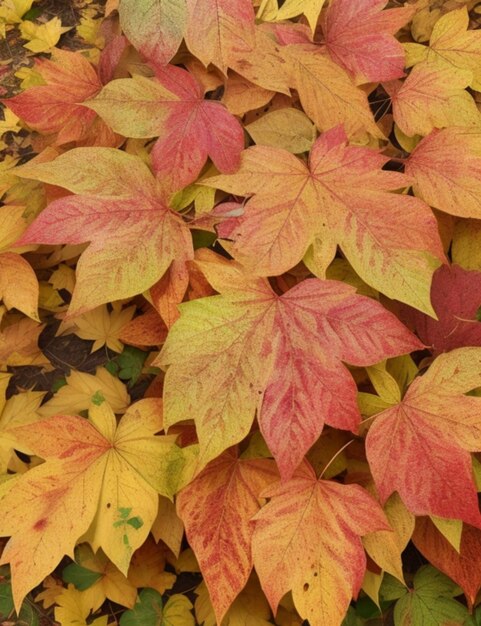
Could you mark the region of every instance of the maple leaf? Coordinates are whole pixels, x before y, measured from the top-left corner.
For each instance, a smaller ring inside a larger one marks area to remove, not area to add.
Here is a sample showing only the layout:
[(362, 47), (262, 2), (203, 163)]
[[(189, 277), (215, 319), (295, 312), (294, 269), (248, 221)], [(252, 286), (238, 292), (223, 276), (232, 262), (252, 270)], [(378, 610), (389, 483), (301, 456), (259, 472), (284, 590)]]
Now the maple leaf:
[(94, 99), (85, 103), (100, 115), (114, 130), (128, 137), (147, 137), (160, 136), (152, 150), (152, 163), (157, 176), (171, 180), (170, 189), (176, 191), (196, 180), (209, 155), (218, 169), (226, 173), (234, 172), (239, 165), (241, 152), (244, 147), (244, 136), (241, 124), (219, 102), (204, 100), (203, 88), (188, 71), (170, 65), (156, 70), (157, 82), (139, 76), (111, 81)]
[(11, 374), (0, 373), (0, 431), (1, 435), (0, 444), (0, 473), (6, 473), (11, 459), (14, 448), (14, 441), (6, 431), (13, 427), (41, 419), (38, 409), (45, 394), (44, 392), (27, 391), (22, 393), (18, 393), (6, 399), (5, 397)]
[[(281, 20), (285, 20), (296, 16), (302, 14), (306, 17), (312, 32), (315, 31), (319, 16), (324, 4), (325, 0), (287, 0), (283, 2), (281, 7), (277, 9), (277, 2), (274, 0), (276, 10), (274, 19), (277, 21)], [(263, 19), (268, 19), (260, 8), (258, 16)], [(263, 2), (264, 5), (269, 3)], [(273, 2), (270, 3), (272, 6)]]
[(59, 145), (75, 142), (87, 145), (116, 145), (117, 140), (105, 123), (92, 111), (82, 106), (82, 102), (96, 95), (101, 90), (102, 85), (93, 67), (85, 57), (78, 53), (56, 49), (52, 53), (52, 60), (36, 59), (36, 70), (44, 80), (45, 84), (33, 87), (3, 102), (33, 129), (45, 134), (56, 134), (55, 143)]
[(155, 0), (151, 2), (142, 2), (139, 9), (139, 0), (120, 0), (119, 5), (120, 22), (122, 29), (130, 41), (143, 55), (159, 64), (165, 64), (169, 62), (176, 52), (182, 40), (187, 18), (187, 11), (186, 0)]
[(4, 327), (0, 331), (0, 364), (2, 367), (6, 365), (43, 365), (51, 363), (40, 350), (38, 346), (38, 338), (45, 326), (31, 319), (23, 318)]
[(467, 346), (481, 346), (481, 324), (478, 318), (478, 312), (481, 305), (481, 273), (476, 271), (469, 271), (457, 265), (443, 265), (434, 273), (431, 291), (431, 300), (438, 319), (434, 320), (408, 307), (403, 307), (401, 313), (403, 319), (413, 327), (423, 343), (436, 355), (440, 353)]
[(321, 432), (324, 421), (339, 428), (356, 430), (359, 422), (355, 384), (340, 360), (356, 365), (366, 365), (420, 347), (418, 341), (390, 314), (376, 302), (356, 294), (353, 288), (336, 281), (305, 280), (279, 298), (264, 279), (253, 280), (234, 264), (220, 261), (206, 253), (199, 264), (213, 287), (223, 295), (200, 299), (180, 305), (181, 316), (170, 331), (158, 362), (166, 370), (164, 398), (166, 426), (195, 417), (203, 465), (247, 435), (257, 409), (261, 430), (278, 464), (283, 477), (290, 476)]
[(298, 92), (303, 109), (320, 131), (326, 131), (339, 124), (343, 125), (348, 136), (371, 134), (375, 137), (382, 137), (382, 133), (375, 124), (373, 116), (370, 110), (366, 94), (362, 90), (357, 89), (347, 72), (320, 51), (319, 47), (311, 44), (293, 44), (282, 47), (281, 53), (289, 75), (290, 83)]
[(474, 30), (468, 30), (469, 24), (469, 18), (467, 7), (465, 6), (450, 12), (439, 18), (434, 25), (428, 47), (417, 43), (405, 43), (404, 46), (407, 54), (406, 65), (410, 66), (425, 61), (435, 69), (447, 69), (454, 75), (460, 70), (464, 71), (468, 70), (472, 75), (469, 85), (478, 92), (481, 88), (481, 32)]
[(19, 479), (14, 490), (9, 490), (1, 500), (2, 516), (0, 523), (0, 535), (11, 537), (3, 552), (1, 564), (11, 563), (15, 605), (19, 607), (24, 596), (55, 568), (65, 554), (72, 554), (75, 543), (84, 533), (95, 551), (100, 547), (122, 573), (126, 574), (133, 551), (143, 543), (156, 516), (158, 492), (172, 497), (186, 461), (182, 450), (173, 443), (173, 437), (154, 437), (162, 427), (159, 400), (144, 399), (132, 406), (117, 426), (114, 414), (101, 395), (91, 407), (89, 419), (70, 416), (56, 416), (26, 425), (13, 428), (9, 431), (17, 440), (16, 448), (44, 458), (46, 462), (30, 470)]
[(416, 515), (434, 515), (445, 518), (459, 519), (481, 528), (481, 515), (478, 508), (477, 492), (473, 479), (470, 451), (481, 451), (480, 436), (481, 431), (480, 398), (462, 395), (481, 385), (481, 348), (461, 348), (437, 357), (425, 374), (412, 382), (401, 402), (379, 414), (369, 430), (366, 441), (367, 458), (381, 501), (385, 501), (393, 491), (397, 491), (409, 510)]
[(471, 611), (481, 586), (481, 531), (469, 525), (463, 525), (460, 548), (458, 552), (442, 535), (428, 518), (418, 518), (412, 540), (416, 547), (426, 559), (454, 581), (462, 588), (466, 596)]
[(94, 375), (74, 370), (66, 377), (65, 384), (56, 392), (54, 396), (39, 408), (40, 414), (44, 417), (49, 417), (56, 414), (65, 413), (78, 413), (89, 408), (92, 402), (92, 398), (99, 394), (104, 397), (115, 413), (123, 413), (129, 405), (130, 399), (125, 385), (104, 368), (98, 367)]
[(427, 135), (435, 128), (442, 128), (450, 126), (481, 126), (481, 116), (472, 97), (465, 89), (469, 83), (469, 73), (461, 70), (454, 75), (451, 70), (434, 68), (427, 63), (423, 62), (415, 66), (404, 82), (396, 81), (383, 84), (391, 97), (394, 120), (401, 130), (408, 136), (421, 135)]
[(179, 556), (184, 532), (184, 526), (182, 521), (177, 514), (175, 504), (165, 497), (159, 495), (159, 507), (157, 516), (152, 527), (152, 534), (157, 543), (161, 540), (167, 545), (176, 558)]
[(413, 189), (415, 194), (420, 197), (431, 206), (456, 216), (464, 217), (481, 218), (481, 185), (480, 181), (481, 163), (481, 132), (477, 129), (462, 127), (451, 127), (440, 130), (435, 129), (426, 137), (422, 139), (405, 162), (405, 173), (413, 178)]
[(192, 604), (186, 595), (176, 594), (170, 596), (164, 606), (161, 594), (155, 590), (146, 588), (141, 591), (137, 602), (134, 608), (124, 613), (121, 618), (121, 626), (143, 626), (147, 624), (150, 626), (195, 626), (195, 621), (191, 612)]
[(261, 495), (271, 499), (254, 517), (255, 527), (252, 546), (255, 567), (263, 589), (274, 614), (283, 595), (291, 589), (296, 608), (303, 619), (308, 619), (311, 626), (340, 626), (352, 597), (356, 597), (360, 589), (366, 566), (366, 558), (360, 537), (376, 530), (389, 530), (389, 526), (379, 505), (360, 485), (345, 485), (317, 478), (311, 466), (305, 461), (289, 481), (267, 488)]
[[(35, 320), (39, 321), (37, 308), (39, 296), (39, 285), (36, 275), (29, 263), (12, 249), (12, 245), (25, 230), (28, 224), (24, 217), (25, 207), (20, 206), (4, 205), (0, 211), (0, 297), (7, 308), (16, 308)], [(17, 288), (20, 283), (21, 289)]]
[(176, 575), (170, 572), (165, 571), (167, 549), (162, 545), (157, 545), (151, 537), (149, 536), (142, 546), (133, 555), (128, 572), (128, 579), (136, 588), (151, 588), (157, 590), (160, 594), (164, 594), (166, 590), (172, 588), (176, 580)]
[(137, 595), (137, 589), (126, 577), (105, 555), (101, 550), (94, 554), (89, 544), (81, 544), (75, 548), (75, 562), (70, 564), (63, 570), (62, 577), (65, 582), (74, 584), (80, 590), (84, 592), (85, 604), (93, 611), (98, 610), (107, 598), (123, 606), (130, 608), (134, 606)]
[(404, 76), (405, 54), (402, 46), (394, 37), (395, 33), (411, 20), (416, 8), (410, 6), (382, 11), (388, 0), (333, 0), (322, 17), (322, 29), (326, 46), (332, 59), (352, 75), (356, 83), (369, 82), (376, 82), (395, 79)]
[[(68, 589), (64, 589), (56, 598), (56, 602), (58, 605), (55, 609), (55, 620), (59, 622), (61, 626), (87, 626), (87, 619), (91, 611), (88, 599), (83, 592), (76, 590), (73, 585), (69, 585)], [(108, 616), (102, 616), (88, 622), (93, 626), (107, 626), (108, 620)]]
[(255, 36), (254, 11), (250, 0), (155, 0), (143, 3), (140, 10), (137, 2), (133, 0), (121, 0), (119, 8), (122, 28), (133, 44), (149, 59), (160, 66), (169, 62), (174, 55), (181, 41), (183, 35), (190, 52), (206, 66), (213, 63), (225, 73), (230, 61), (232, 50), (249, 50), (254, 46)]
[(253, 527), (249, 520), (260, 510), (260, 494), (268, 484), (279, 478), (273, 462), (267, 459), (253, 459), (249, 460), (237, 459), (236, 453), (229, 451), (213, 461), (186, 487), (177, 496), (177, 509), (186, 529), (187, 538), (196, 555), (215, 610), (217, 620), (219, 624), (236, 597), (246, 584), (252, 569), (251, 543)]
[(46, 52), (53, 48), (58, 42), (62, 34), (69, 31), (73, 27), (63, 27), (60, 18), (54, 17), (46, 23), (36, 24), (32, 21), (27, 20), (22, 22), (20, 26), (21, 38), (28, 40), (24, 47), (35, 53)]
[(193, 253), (190, 233), (180, 217), (168, 208), (165, 199), (156, 187), (156, 182), (150, 171), (140, 158), (111, 148), (76, 148), (60, 156), (52, 162), (23, 166), (18, 175), (61, 186), (78, 195), (62, 197), (50, 203), (27, 230), (17, 244), (38, 243), (91, 243), (77, 263), (77, 280), (69, 310), (70, 315), (83, 313), (107, 302), (130, 297), (146, 290), (161, 278), (174, 258), (178, 260), (191, 258)]
[[(321, 259), (324, 270), (333, 258), (338, 244), (357, 273), (369, 284), (390, 297), (406, 302), (430, 314), (432, 310), (428, 297), (432, 274), (444, 255), (440, 244), (436, 221), (428, 207), (418, 199), (389, 191), (408, 185), (408, 179), (403, 174), (381, 170), (388, 158), (368, 148), (349, 146), (342, 128), (338, 127), (321, 135), (312, 148), (308, 166), (286, 151), (268, 147), (255, 146), (243, 152), (240, 169), (232, 176), (216, 176), (203, 183), (239, 195), (254, 195), (246, 202), (244, 216), (235, 220), (226, 220), (219, 228), (220, 237), (235, 240), (229, 251), (250, 270), (261, 275), (277, 275), (295, 266), (318, 238), (322, 241)], [(406, 237), (406, 224), (409, 224), (409, 237)]]
[(121, 341), (130, 345), (149, 346), (163, 344), (167, 336), (168, 330), (157, 311), (153, 307), (148, 309), (145, 313), (135, 318), (124, 327), (119, 337)]
[(110, 313), (105, 305), (86, 313), (75, 319), (75, 334), (83, 339), (90, 340), (94, 340), (91, 350), (91, 353), (105, 346), (116, 352), (122, 352), (123, 346), (120, 340), (120, 336), (124, 327), (129, 323), (135, 311), (135, 305), (124, 309), (117, 305), (113, 305), (113, 309)]

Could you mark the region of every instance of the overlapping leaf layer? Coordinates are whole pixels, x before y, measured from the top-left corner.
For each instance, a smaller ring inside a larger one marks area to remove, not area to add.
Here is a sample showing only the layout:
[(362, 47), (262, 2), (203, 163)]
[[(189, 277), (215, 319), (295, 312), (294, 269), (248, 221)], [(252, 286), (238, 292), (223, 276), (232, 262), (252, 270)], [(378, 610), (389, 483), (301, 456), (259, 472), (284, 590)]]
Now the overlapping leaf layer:
[(9, 46), (19, 36), (36, 58), (8, 76), (3, 67), (0, 188), (0, 622), (38, 625), (51, 618), (62, 626), (266, 626), (363, 626), (390, 619), (395, 626), (475, 626), (480, 623), (481, 453), (481, 10), (476, 0), (88, 0), (72, 3), (78, 22), (72, 34), (59, 16), (46, 20), (36, 0), (6, 0), (0, 8), (0, 35)]

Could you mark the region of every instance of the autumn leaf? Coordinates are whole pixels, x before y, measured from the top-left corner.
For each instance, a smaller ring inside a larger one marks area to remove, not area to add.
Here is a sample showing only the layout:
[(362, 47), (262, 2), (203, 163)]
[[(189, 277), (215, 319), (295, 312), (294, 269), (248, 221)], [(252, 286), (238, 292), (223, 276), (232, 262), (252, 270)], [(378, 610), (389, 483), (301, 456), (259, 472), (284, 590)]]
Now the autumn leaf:
[(414, 13), (413, 7), (408, 5), (400, 8), (382, 10), (387, 4), (386, 0), (333, 0), (329, 5), (322, 18), (322, 29), (326, 46), (332, 59), (351, 74), (356, 83), (386, 81), (398, 78), (404, 75), (405, 55), (402, 45), (393, 36), (410, 20)]
[(462, 532), (460, 549), (458, 553), (435, 527), (428, 518), (419, 518), (416, 522), (416, 527), (412, 539), (416, 547), (426, 559), (454, 581), (462, 588), (466, 596), (470, 610), (474, 604), (481, 586), (481, 570), (478, 564), (481, 553), (481, 530), (465, 524)]
[[(68, 589), (65, 589), (62, 593), (57, 596), (56, 601), (58, 605), (55, 609), (55, 619), (59, 622), (61, 626), (87, 626), (87, 620), (91, 611), (88, 605), (88, 600), (82, 592), (75, 589), (71, 584)], [(93, 621), (89, 620), (90, 626), (108, 626), (108, 616), (96, 617)]]
[(183, 420), (195, 418), (200, 444), (202, 466), (249, 433), (256, 409), (262, 433), (279, 465), (282, 477), (289, 477), (322, 431), (324, 421), (336, 427), (355, 431), (359, 423), (355, 384), (341, 361), (357, 365), (365, 365), (417, 348), (420, 344), (397, 320), (376, 302), (355, 294), (353, 288), (334, 281), (305, 280), (279, 298), (264, 279), (254, 280), (235, 264), (220, 260), (213, 255), (205, 254), (199, 264), (213, 286), (221, 295), (200, 299), (180, 305), (181, 316), (171, 329), (158, 362), (166, 371), (164, 398), (166, 427)]
[(139, 11), (138, 3), (131, 0), (121, 0), (119, 9), (122, 26), (127, 36), (139, 51), (156, 64), (164, 65), (171, 60), (184, 36), (188, 49), (206, 66), (212, 62), (225, 73), (230, 63), (230, 54), (233, 49), (251, 49), (254, 45), (254, 12), (250, 0), (155, 0), (151, 2), (143, 2)]
[(456, 216), (481, 219), (481, 209), (479, 173), (481, 169), (481, 132), (473, 128), (459, 127), (450, 127), (440, 130), (434, 130), (418, 144), (406, 161), (405, 168), (406, 174), (413, 178), (413, 189), (415, 194), (431, 206)]
[(286, 46), (281, 49), (282, 58), (287, 65), (291, 85), (298, 91), (300, 100), (304, 110), (320, 131), (327, 131), (337, 125), (342, 124), (348, 136), (361, 136), (369, 133), (375, 137), (382, 137), (382, 134), (376, 125), (370, 109), (366, 95), (361, 90), (357, 89), (349, 75), (338, 65), (327, 56), (315, 49), (313, 45), (295, 44)]
[(408, 136), (421, 135), (428, 135), (433, 129), (454, 126), (479, 127), (481, 123), (481, 116), (472, 97), (465, 89), (469, 85), (470, 75), (467, 71), (458, 71), (454, 76), (451, 70), (434, 68), (425, 62), (414, 67), (404, 82), (394, 81), (385, 85), (392, 102), (394, 120), (401, 130)]
[(170, 65), (163, 68), (156, 68), (156, 82), (139, 76), (128, 79), (119, 79), (111, 82), (87, 105), (95, 111), (116, 131), (128, 137), (147, 137), (160, 136), (152, 149), (152, 163), (157, 176), (167, 179), (164, 183), (171, 190), (176, 191), (196, 180), (209, 155), (220, 172), (231, 173), (237, 169), (244, 144), (244, 137), (241, 125), (219, 102), (204, 100), (203, 88), (188, 71)]
[(23, 166), (19, 174), (23, 177), (59, 185), (78, 195), (62, 197), (51, 202), (27, 230), (17, 244), (38, 243), (91, 243), (77, 264), (77, 280), (69, 310), (70, 315), (83, 313), (107, 302), (130, 297), (146, 290), (161, 278), (174, 258), (178, 260), (192, 258), (192, 246), (190, 234), (180, 217), (168, 208), (165, 199), (156, 187), (156, 182), (148, 168), (138, 157), (110, 148), (76, 148), (60, 156), (52, 162)]
[(0, 431), (1, 435), (0, 442), (0, 474), (6, 473), (13, 453), (15, 441), (9, 435), (7, 431), (13, 427), (26, 424), (33, 421), (41, 419), (38, 409), (46, 392), (32, 391), (26, 391), (22, 393), (17, 393), (6, 399), (7, 388), (11, 378), (11, 374), (0, 372)]
[(75, 334), (83, 339), (94, 341), (91, 351), (93, 352), (104, 346), (116, 352), (121, 352), (123, 348), (120, 338), (123, 329), (130, 321), (135, 311), (135, 307), (128, 307), (124, 309), (117, 305), (113, 305), (113, 309), (110, 313), (105, 305), (104, 305), (76, 318), (74, 324)]
[(115, 413), (123, 413), (129, 407), (130, 399), (126, 387), (119, 379), (115, 377), (104, 368), (98, 367), (94, 375), (74, 370), (66, 377), (64, 385), (58, 389), (53, 397), (40, 407), (39, 411), (43, 418), (62, 413), (75, 414), (89, 408), (94, 397), (99, 394), (104, 397)]
[(381, 501), (385, 501), (393, 491), (397, 491), (408, 509), (416, 515), (434, 515), (445, 518), (458, 519), (481, 528), (481, 515), (479, 511), (477, 493), (473, 478), (470, 451), (481, 451), (480, 436), (481, 429), (480, 410), (480, 398), (462, 395), (481, 385), (481, 350), (477, 348), (461, 348), (437, 357), (425, 374), (412, 382), (401, 402), (379, 414), (370, 428), (366, 441), (367, 458)]
[(254, 11), (250, 0), (186, 0), (188, 17), (186, 30), (184, 36), (186, 44), (191, 53), (196, 57), (206, 66), (210, 63), (214, 63), (224, 74), (230, 65), (230, 58), (233, 50), (251, 50), (255, 44), (255, 34)]
[(9, 490), (1, 501), (0, 535), (11, 537), (3, 552), (1, 563), (10, 563), (13, 574), (13, 590), (16, 607), (20, 605), (24, 596), (55, 568), (65, 554), (72, 555), (75, 543), (85, 534), (94, 551), (100, 547), (114, 564), (126, 575), (133, 551), (145, 541), (156, 516), (158, 492), (171, 497), (175, 493), (185, 460), (182, 450), (175, 445), (172, 437), (153, 437), (162, 427), (158, 400), (145, 399), (132, 406), (117, 426), (114, 414), (100, 396), (92, 406), (89, 419), (70, 416), (56, 416), (9, 430), (17, 441), (16, 448), (44, 458), (46, 462), (30, 470), (19, 479), (14, 490)]
[(182, 40), (187, 17), (187, 8), (185, 0), (156, 0), (139, 4), (138, 0), (121, 0), (119, 4), (119, 11), (121, 27), (130, 41), (143, 55), (159, 64), (166, 64), (172, 59)]
[(267, 459), (241, 460), (232, 450), (222, 455), (212, 462), (186, 487), (178, 494), (177, 505), (179, 514), (186, 528), (187, 537), (196, 555), (208, 589), (218, 623), (221, 623), (225, 614), (247, 582), (252, 569), (251, 543), (253, 530), (250, 520), (260, 509), (260, 493), (271, 483), (279, 478), (273, 462)]
[(52, 59), (36, 59), (36, 71), (43, 77), (44, 85), (31, 87), (18, 95), (3, 101), (6, 105), (33, 129), (45, 134), (56, 134), (56, 145), (63, 145), (73, 141), (85, 145), (114, 145), (118, 142), (112, 132), (92, 111), (81, 105), (84, 101), (94, 96), (103, 88), (94, 68), (84, 56), (75, 52), (56, 49), (52, 53)]
[(3, 368), (6, 365), (44, 365), (50, 363), (38, 346), (38, 338), (45, 326), (31, 319), (24, 318), (17, 320), (12, 320), (12, 323), (4, 326), (0, 331), (0, 364)]
[(254, 518), (255, 528), (252, 547), (255, 567), (267, 598), (274, 614), (283, 595), (292, 589), (294, 602), (299, 614), (313, 626), (340, 626), (352, 597), (356, 597), (360, 590), (366, 566), (366, 558), (360, 537), (376, 530), (388, 530), (389, 526), (380, 507), (372, 497), (358, 485), (345, 485), (317, 478), (311, 467), (305, 462), (289, 481), (267, 488), (262, 495), (271, 499)]
[(147, 624), (150, 626), (194, 626), (195, 622), (191, 612), (192, 604), (185, 595), (175, 594), (170, 597), (164, 605), (162, 597), (156, 590), (147, 588), (140, 592), (138, 601), (133, 609), (122, 614), (120, 621), (120, 626), (143, 626)]
[(406, 65), (410, 66), (425, 61), (435, 69), (447, 69), (454, 75), (459, 71), (469, 71), (472, 75), (469, 85), (478, 92), (481, 87), (481, 73), (480, 69), (481, 55), (481, 32), (474, 30), (468, 30), (469, 22), (467, 7), (463, 6), (440, 17), (434, 25), (431, 35), (429, 45), (425, 46), (417, 43), (409, 43), (403, 44), (407, 54)]
[[(276, 21), (289, 19), (298, 15), (303, 14), (307, 19), (312, 32), (315, 31), (317, 22), (322, 8), (324, 4), (325, 0), (285, 0), (277, 10), (275, 14), (275, 19)], [(259, 17), (264, 17), (260, 9), (260, 13)], [(276, 0), (273, 2), (277, 4)]]
[(62, 34), (71, 30), (71, 27), (63, 27), (61, 21), (58, 17), (54, 17), (46, 23), (36, 24), (31, 21), (25, 21), (21, 23), (20, 28), (21, 37), (29, 41), (23, 46), (35, 53), (46, 52), (53, 48), (59, 41)]
[(401, 316), (416, 332), (425, 345), (436, 355), (440, 353), (467, 346), (481, 346), (481, 325), (478, 312), (481, 305), (481, 273), (476, 271), (468, 271), (457, 265), (443, 265), (434, 273), (431, 291), (431, 300), (438, 319), (436, 320), (408, 307), (402, 307)]
[(175, 584), (176, 576), (171, 572), (165, 571), (167, 549), (162, 544), (158, 546), (150, 536), (149, 536), (143, 544), (133, 555), (128, 572), (128, 579), (131, 584), (138, 588), (150, 588), (155, 589), (158, 593), (163, 594)]
[[(369, 284), (390, 297), (404, 301), (429, 314), (433, 313), (429, 300), (429, 289), (433, 272), (443, 257), (435, 220), (429, 208), (419, 200), (406, 195), (390, 193), (409, 184), (408, 179), (400, 173), (380, 170), (388, 158), (368, 148), (348, 146), (344, 131), (339, 127), (321, 135), (310, 152), (309, 167), (288, 152), (268, 147), (255, 146), (243, 152), (240, 170), (230, 176), (215, 176), (204, 183), (238, 195), (254, 195), (246, 204), (244, 215), (235, 221), (224, 221), (219, 228), (220, 236), (235, 242), (228, 250), (253, 272), (262, 275), (276, 275), (290, 269), (300, 261), (317, 238), (322, 241), (321, 265), (327, 266), (333, 258), (338, 244), (357, 273)], [(406, 223), (409, 223), (409, 237), (406, 237)]]
[(134, 606), (137, 595), (137, 589), (126, 577), (105, 555), (100, 549), (95, 555), (88, 544), (82, 544), (75, 549), (75, 561), (69, 565), (63, 570), (62, 577), (65, 582), (74, 584), (76, 588), (84, 592), (85, 604), (93, 611), (98, 610), (106, 599), (129, 608)]

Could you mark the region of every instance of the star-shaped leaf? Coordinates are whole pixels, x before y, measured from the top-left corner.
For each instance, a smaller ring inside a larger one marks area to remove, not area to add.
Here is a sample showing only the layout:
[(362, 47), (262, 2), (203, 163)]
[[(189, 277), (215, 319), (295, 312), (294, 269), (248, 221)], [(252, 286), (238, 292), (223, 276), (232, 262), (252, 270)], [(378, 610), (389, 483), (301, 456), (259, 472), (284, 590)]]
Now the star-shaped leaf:
[(17, 173), (22, 176), (61, 186), (75, 193), (52, 201), (27, 230), (17, 245), (29, 243), (72, 244), (91, 242), (77, 264), (77, 281), (69, 311), (71, 315), (90, 310), (103, 303), (133, 296), (146, 290), (159, 280), (174, 259), (189, 259), (192, 254), (192, 242), (190, 233), (180, 217), (168, 208), (165, 198), (158, 188), (154, 177), (140, 158), (111, 148), (78, 148), (69, 151), (51, 162), (26, 165)]
[[(213, 177), (204, 183), (238, 195), (253, 196), (246, 204), (243, 217), (223, 223), (219, 228), (220, 236), (235, 241), (229, 248), (233, 255), (255, 273), (261, 275), (277, 275), (295, 266), (318, 239), (322, 242), (322, 263), (324, 270), (333, 258), (338, 244), (355, 270), (367, 283), (389, 296), (406, 302), (430, 314), (429, 289), (433, 272), (444, 257), (435, 220), (427, 205), (415, 198), (390, 192), (410, 184), (403, 174), (381, 170), (387, 158), (368, 148), (349, 146), (342, 128), (338, 127), (323, 134), (312, 147), (308, 166), (287, 151), (257, 145), (243, 152), (240, 169), (234, 175)], [(409, 238), (405, 233), (409, 224)]]

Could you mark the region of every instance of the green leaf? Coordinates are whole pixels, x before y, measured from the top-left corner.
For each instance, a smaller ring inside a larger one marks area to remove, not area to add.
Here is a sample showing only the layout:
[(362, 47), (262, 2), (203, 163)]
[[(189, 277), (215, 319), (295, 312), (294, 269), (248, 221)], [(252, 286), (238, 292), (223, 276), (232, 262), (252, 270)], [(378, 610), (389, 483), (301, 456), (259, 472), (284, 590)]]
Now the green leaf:
[(76, 563), (72, 563), (63, 570), (62, 575), (64, 582), (74, 584), (78, 590), (83, 591), (89, 588), (97, 582), (102, 577), (102, 573), (95, 572), (81, 566)]
[(146, 588), (141, 591), (138, 599), (133, 609), (125, 611), (120, 618), (120, 626), (163, 626), (163, 604), (162, 597), (155, 589)]
[(8, 617), (12, 613), (14, 608), (12, 594), (11, 586), (9, 582), (0, 583), (0, 619), (4, 619)]
[(415, 575), (413, 585), (415, 589), (407, 590), (404, 596), (399, 599), (394, 609), (394, 626), (412, 626), (418, 624), (424, 626), (453, 626), (453, 624), (463, 624), (469, 616), (467, 608), (452, 598), (461, 592), (458, 586), (446, 576), (431, 566), (423, 566)]

